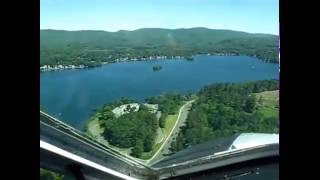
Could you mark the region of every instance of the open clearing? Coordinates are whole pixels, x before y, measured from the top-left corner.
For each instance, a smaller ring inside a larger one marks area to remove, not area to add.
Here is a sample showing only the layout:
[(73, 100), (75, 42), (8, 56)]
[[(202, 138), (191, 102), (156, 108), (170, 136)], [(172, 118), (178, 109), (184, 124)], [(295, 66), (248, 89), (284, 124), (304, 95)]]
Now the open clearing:
[[(276, 119), (279, 115), (279, 90), (274, 90), (276, 91), (267, 91), (259, 93), (256, 93), (257, 103), (257, 107), (259, 112), (263, 113), (266, 118), (276, 117)], [(260, 102), (260, 100), (261, 96), (262, 98)]]

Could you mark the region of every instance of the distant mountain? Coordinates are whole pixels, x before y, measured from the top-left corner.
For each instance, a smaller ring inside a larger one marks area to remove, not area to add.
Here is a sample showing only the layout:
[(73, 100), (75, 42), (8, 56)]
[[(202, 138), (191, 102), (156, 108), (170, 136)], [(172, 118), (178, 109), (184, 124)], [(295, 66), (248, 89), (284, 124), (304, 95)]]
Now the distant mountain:
[(146, 28), (132, 31), (121, 30), (116, 32), (98, 31), (93, 31), (89, 30), (81, 31), (45, 30), (40, 30), (40, 57), (41, 65), (55, 65), (59, 64), (66, 65), (72, 64), (76, 65), (93, 63), (98, 64), (102, 62), (111, 62), (119, 58), (137, 58), (153, 56), (190, 56), (194, 54), (204, 53), (219, 54), (230, 54), (254, 56), (266, 61), (273, 62), (277, 62), (277, 55), (278, 45), (277, 36), (266, 34), (255, 34), (237, 31), (227, 30), (216, 30), (204, 28), (176, 29)]

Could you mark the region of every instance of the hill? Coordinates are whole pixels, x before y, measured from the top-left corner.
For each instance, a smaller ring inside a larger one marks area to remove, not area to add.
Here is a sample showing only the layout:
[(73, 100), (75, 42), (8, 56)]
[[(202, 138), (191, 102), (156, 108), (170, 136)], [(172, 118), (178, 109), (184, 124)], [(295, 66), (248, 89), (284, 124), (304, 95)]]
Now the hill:
[(78, 65), (93, 66), (101, 64), (103, 62), (113, 62), (117, 59), (126, 58), (140, 58), (154, 56), (189, 56), (195, 54), (207, 53), (216, 54), (229, 54), (255, 56), (263, 60), (270, 62), (278, 62), (276, 53), (278, 48), (277, 36), (266, 34), (255, 34), (237, 31), (225, 30), (216, 30), (204, 28), (175, 29), (145, 28), (132, 31), (121, 30), (116, 32), (98, 31), (93, 31), (89, 30), (81, 31), (45, 30), (40, 30), (40, 65)]

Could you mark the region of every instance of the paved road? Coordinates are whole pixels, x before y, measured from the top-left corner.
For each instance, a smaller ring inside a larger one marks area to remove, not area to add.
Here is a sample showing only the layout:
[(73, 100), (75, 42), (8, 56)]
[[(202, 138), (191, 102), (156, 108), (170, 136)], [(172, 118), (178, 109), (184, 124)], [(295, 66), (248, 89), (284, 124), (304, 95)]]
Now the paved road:
[(173, 129), (170, 135), (164, 143), (164, 145), (160, 148), (159, 149), (160, 152), (153, 157), (153, 158), (148, 161), (148, 164), (151, 165), (157, 162), (166, 157), (165, 154), (169, 154), (170, 152), (169, 148), (170, 148), (171, 143), (177, 136), (180, 130), (180, 126), (181, 127), (186, 124), (185, 123), (188, 116), (188, 114), (194, 100), (188, 102), (182, 106), (179, 112), (180, 114), (178, 117), (176, 124)]

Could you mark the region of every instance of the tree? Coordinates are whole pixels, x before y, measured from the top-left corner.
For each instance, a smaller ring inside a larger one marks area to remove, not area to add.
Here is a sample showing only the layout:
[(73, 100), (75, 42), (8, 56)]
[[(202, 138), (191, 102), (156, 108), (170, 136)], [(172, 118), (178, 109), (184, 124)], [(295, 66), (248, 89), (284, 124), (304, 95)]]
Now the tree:
[(153, 147), (154, 143), (154, 137), (146, 137), (144, 141), (144, 151), (147, 152), (151, 151)]
[(263, 101), (263, 96), (261, 94), (258, 101), (259, 105), (262, 105)]
[(160, 119), (159, 120), (159, 124), (160, 128), (164, 128), (165, 127), (166, 119), (168, 115), (165, 111), (163, 114), (162, 112)]
[(249, 113), (252, 113), (254, 109), (255, 105), (256, 101), (255, 103), (255, 99), (254, 95), (250, 95), (252, 96), (248, 95), (250, 96), (246, 99), (245, 103), (244, 110), (245, 111)]
[(141, 157), (141, 156), (143, 152), (143, 144), (142, 140), (137, 140), (136, 144), (132, 150), (132, 151), (131, 155), (135, 157), (139, 157), (137, 158)]

